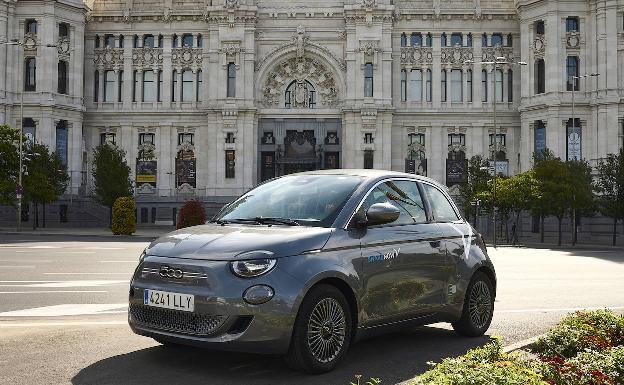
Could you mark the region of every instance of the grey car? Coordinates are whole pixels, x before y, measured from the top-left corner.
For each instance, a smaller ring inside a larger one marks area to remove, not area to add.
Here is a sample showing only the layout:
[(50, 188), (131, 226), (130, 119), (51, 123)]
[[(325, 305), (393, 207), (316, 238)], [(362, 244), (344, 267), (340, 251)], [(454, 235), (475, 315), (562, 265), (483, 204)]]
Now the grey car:
[(482, 238), (462, 217), (444, 187), (425, 177), (379, 170), (333, 170), (301, 173), (277, 178), (259, 185), (227, 206), (208, 224), (175, 231), (152, 242), (143, 253), (131, 281), (129, 296), (129, 324), (135, 333), (151, 337), (164, 344), (193, 345), (215, 349), (285, 355), (290, 366), (312, 373), (331, 371), (345, 355), (350, 345), (360, 338), (402, 327), (449, 321), (459, 335), (480, 336), (489, 328), (493, 313), (496, 285), (495, 272)]

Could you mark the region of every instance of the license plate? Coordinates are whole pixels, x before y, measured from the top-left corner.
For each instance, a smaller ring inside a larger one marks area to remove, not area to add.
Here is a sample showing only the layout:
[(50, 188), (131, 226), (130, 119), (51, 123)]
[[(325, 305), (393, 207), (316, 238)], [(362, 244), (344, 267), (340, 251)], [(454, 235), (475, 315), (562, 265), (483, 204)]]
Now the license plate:
[(189, 312), (194, 312), (194, 295), (159, 291), (156, 290), (144, 289), (144, 304), (148, 306), (163, 308)]

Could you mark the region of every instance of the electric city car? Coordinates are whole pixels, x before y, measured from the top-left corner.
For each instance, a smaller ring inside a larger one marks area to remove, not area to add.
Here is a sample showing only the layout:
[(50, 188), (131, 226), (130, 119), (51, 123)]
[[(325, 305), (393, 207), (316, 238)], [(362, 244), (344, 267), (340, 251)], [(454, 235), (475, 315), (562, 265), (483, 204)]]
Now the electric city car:
[(143, 252), (130, 284), (129, 299), (129, 324), (135, 333), (153, 338), (166, 345), (193, 345), (215, 349), (284, 355), (291, 366), (314, 374), (332, 370), (345, 355), (350, 345), (359, 339), (398, 327), (450, 322), (457, 333), (464, 336), (480, 336), (488, 329), (493, 315), (496, 286), (495, 270), (488, 256), (482, 237), (464, 220), (444, 187), (425, 177), (379, 170), (325, 170), (288, 175), (263, 183), (229, 204), (209, 223), (172, 232), (152, 242)]

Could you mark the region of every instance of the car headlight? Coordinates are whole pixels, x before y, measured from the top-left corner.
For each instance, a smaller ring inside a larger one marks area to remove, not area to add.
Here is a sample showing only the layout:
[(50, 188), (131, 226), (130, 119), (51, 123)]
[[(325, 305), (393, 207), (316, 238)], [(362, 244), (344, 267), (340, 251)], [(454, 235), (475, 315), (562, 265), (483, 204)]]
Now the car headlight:
[(248, 278), (257, 277), (267, 273), (272, 270), (276, 263), (276, 259), (258, 259), (254, 260), (246, 260), (234, 261), (230, 262), (230, 266), (233, 273), (237, 276), (243, 278)]

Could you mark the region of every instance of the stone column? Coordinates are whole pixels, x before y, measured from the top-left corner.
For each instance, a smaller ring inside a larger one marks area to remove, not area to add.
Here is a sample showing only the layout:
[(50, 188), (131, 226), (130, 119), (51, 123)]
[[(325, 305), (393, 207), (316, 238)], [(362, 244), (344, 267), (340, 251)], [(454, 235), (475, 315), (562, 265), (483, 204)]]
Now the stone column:
[(163, 108), (169, 108), (171, 104), (172, 96), (171, 92), (172, 90), (172, 64), (171, 60), (172, 46), (172, 35), (164, 35), (163, 40), (163, 63), (162, 68), (163, 72), (162, 76), (163, 76), (162, 104)]
[(441, 94), (440, 90), (441, 80), (441, 45), (440, 38), (441, 38), (439, 33), (432, 33), (433, 53), (432, 78), (432, 94), (433, 108), (439, 109), (441, 106)]
[(133, 79), (133, 67), (132, 58), (133, 34), (125, 34), (124, 37), (123, 65), (123, 83), (122, 98), (123, 108), (127, 110), (132, 106), (132, 94), (134, 86)]
[(474, 63), (471, 68), (473, 72), (473, 106), (478, 107), (482, 105), (482, 83), (481, 85), (482, 77), (482, 72), (483, 66), (479, 64), (482, 60), (482, 44), (481, 33), (477, 32), (473, 32), (473, 51)]

